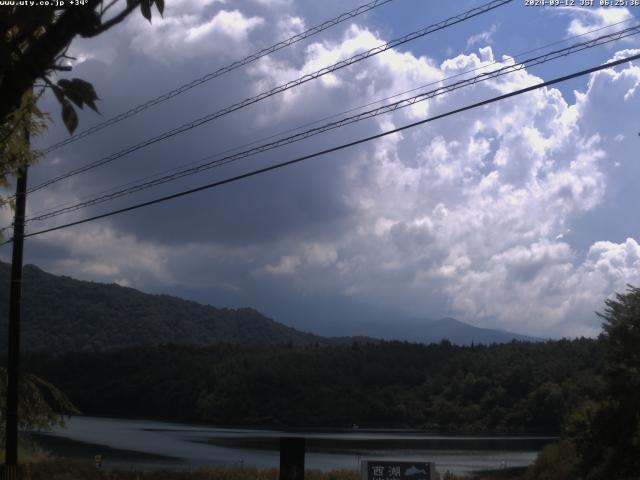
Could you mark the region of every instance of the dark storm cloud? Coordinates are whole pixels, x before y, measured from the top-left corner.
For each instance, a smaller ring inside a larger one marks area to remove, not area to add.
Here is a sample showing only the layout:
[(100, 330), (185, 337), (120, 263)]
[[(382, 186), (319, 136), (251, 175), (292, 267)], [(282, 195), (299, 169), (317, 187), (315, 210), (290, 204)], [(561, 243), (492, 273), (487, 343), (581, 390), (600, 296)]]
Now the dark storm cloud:
[[(294, 167), (291, 171), (249, 180), (192, 198), (112, 219), (112, 223), (125, 231), (134, 231), (142, 238), (172, 243), (192, 239), (209, 239), (221, 242), (264, 242), (287, 236), (293, 231), (322, 236), (319, 224), (345, 223), (351, 214), (339, 194), (344, 188), (340, 165), (349, 161), (350, 153), (346, 152), (324, 159), (317, 159), (314, 165)], [(283, 99), (277, 97), (226, 116), (181, 135), (140, 150), (109, 164), (55, 185), (49, 190), (63, 195), (71, 191), (77, 199), (106, 188), (148, 175), (150, 171), (162, 171), (248, 142), (336, 112), (366, 100), (345, 89), (336, 89), (321, 101), (298, 102), (286, 115), (273, 115), (275, 121), (264, 122), (271, 110), (281, 108)], [(197, 118), (255, 94), (260, 88), (246, 80), (247, 71), (239, 71), (213, 81), (131, 119), (57, 151), (51, 155), (59, 161), (34, 170), (31, 180), (33, 184), (134, 144), (193, 118)], [(125, 110), (130, 104), (132, 95), (147, 98), (167, 84), (167, 66), (152, 61), (144, 56), (125, 50), (108, 69), (100, 59), (82, 62), (73, 74), (92, 79), (103, 100), (100, 105), (105, 117)], [(216, 169), (207, 174), (188, 179), (104, 206), (89, 208), (72, 218), (94, 215), (138, 199), (143, 200), (202, 184), (206, 180), (217, 179), (275, 162), (291, 159), (310, 151), (309, 146), (294, 145), (288, 148), (238, 162), (237, 166)], [(313, 152), (371, 132), (371, 123), (314, 140)], [(179, 64), (174, 84), (202, 73), (202, 66), (198, 61)], [(126, 72), (135, 83), (115, 74), (120, 64), (132, 64), (134, 70)], [(82, 125), (90, 125), (98, 121), (92, 112), (82, 113)], [(300, 88), (311, 97), (317, 86), (308, 84)], [(56, 109), (55, 102), (49, 97), (44, 108)], [(53, 129), (51, 137), (64, 136), (59, 127)], [(206, 68), (213, 70), (221, 65), (218, 59)], [(48, 195), (50, 191), (36, 194), (32, 205), (38, 205), (38, 195)]]
[[(638, 233), (612, 218), (627, 211), (611, 205), (632, 205), (632, 190), (627, 184), (635, 167), (629, 160), (630, 137), (619, 138), (608, 130), (629, 124), (638, 108), (630, 86), (638, 76), (630, 67), (625, 78), (601, 75), (602, 85), (570, 104), (553, 88), (302, 164), (153, 207), (30, 239), (27, 245), (28, 260), (56, 273), (99, 281), (116, 282), (149, 291), (176, 294), (219, 306), (251, 306), (296, 326), (329, 334), (376, 333), (419, 319), (452, 315), (486, 325), (537, 334), (594, 334), (590, 315), (596, 300), (628, 281), (640, 267), (637, 241), (622, 237)], [(150, 25), (137, 16), (106, 36), (74, 45), (78, 60), (71, 75), (91, 80), (100, 94), (102, 117), (82, 111), (81, 129), (215, 69), (292, 33), (360, 3), (266, 1), (234, 2), (168, 1), (165, 18)], [(30, 212), (84, 196), (341, 111), (493, 61), (493, 50), (485, 49), (446, 60), (441, 70), (434, 59), (466, 46), (467, 38), (491, 28), (489, 18), (409, 46), (400, 53), (389, 53), (242, 110), (32, 195)], [(427, 2), (418, 9), (425, 15), (401, 13), (387, 19), (380, 10), (208, 84), (54, 153), (31, 172), (31, 185), (253, 95), (387, 39), (453, 13), (438, 10)], [(64, 217), (41, 226), (89, 216), (316, 151), (536, 82), (526, 70), (516, 75), (343, 130)], [(575, 223), (586, 214), (610, 218), (615, 244), (594, 225)], [(59, 121), (39, 143), (45, 146), (67, 136)], [(47, 97), (42, 107), (58, 116), (56, 102)], [(496, 47), (505, 44), (500, 26), (493, 37)], [(579, 239), (565, 242), (579, 226)], [(571, 250), (578, 243), (584, 248), (578, 256)], [(494, 299), (511, 298), (507, 306)], [(423, 59), (411, 52), (429, 52)]]

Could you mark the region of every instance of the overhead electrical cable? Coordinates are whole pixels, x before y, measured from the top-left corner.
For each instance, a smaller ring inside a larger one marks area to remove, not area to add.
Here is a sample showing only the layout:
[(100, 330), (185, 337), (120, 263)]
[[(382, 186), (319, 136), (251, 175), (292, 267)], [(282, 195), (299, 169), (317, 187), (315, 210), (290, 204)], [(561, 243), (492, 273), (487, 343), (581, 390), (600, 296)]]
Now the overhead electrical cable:
[[(422, 89), (440, 82), (442, 80), (437, 80), (384, 98), (381, 98), (363, 105), (323, 117), (318, 119), (253, 141), (219, 152), (218, 156), (232, 151), (237, 150), (298, 130), (335, 118), (345, 114), (349, 113)], [(578, 38), (590, 35), (609, 28), (634, 21), (634, 17), (623, 20), (594, 29), (532, 49), (512, 55), (514, 59), (518, 58), (524, 55), (543, 50), (559, 44), (567, 43)], [(141, 181), (159, 176), (199, 162), (201, 160), (196, 160), (147, 176), (107, 189), (98, 193), (99, 194), (107, 193), (132, 184)], [(472, 69), (470, 69), (448, 77), (443, 80), (448, 80), (462, 76), (468, 73), (472, 73), (498, 63), (498, 61), (494, 61)], [(76, 201), (70, 201), (51, 207), (40, 210), (34, 213), (34, 215), (49, 211), (74, 203)], [(8, 175), (12, 172), (7, 171), (1, 175)], [(80, 198), (81, 201), (90, 196)]]
[[(33, 217), (56, 210), (87, 200), (116, 191), (135, 184), (159, 177), (202, 162), (211, 158), (215, 158), (236, 151), (297, 131), (341, 116), (350, 113), (420, 90), (430, 86), (490, 67), (499, 63), (499, 61), (495, 60), (475, 68), (466, 70), (439, 80), (433, 81), (423, 85), (355, 107), (308, 122), (286, 130), (282, 131), (221, 151), (209, 156), (178, 165), (174, 167), (121, 184), (106, 189), (90, 195), (86, 195), (74, 200), (68, 201), (36, 211), (31, 215)], [(556, 45), (567, 43), (578, 38), (591, 35), (597, 32), (636, 20), (632, 18), (610, 24), (529, 50), (513, 55), (514, 60), (531, 53), (541, 51)], [(10, 227), (4, 227), (1, 231)]]
[(154, 106), (177, 96), (193, 88), (248, 64), (291, 45), (310, 37), (341, 23), (388, 3), (394, 0), (374, 0), (320, 24), (252, 54), (244, 58), (194, 80), (166, 93), (145, 102), (125, 112), (108, 119), (92, 127), (73, 135), (66, 139), (44, 149), (42, 153), (46, 154), (97, 132), (105, 128), (120, 122)]
[[(138, 183), (164, 175), (201, 162), (205, 159), (223, 155), (230, 152), (235, 151), (314, 125), (340, 116), (355, 111), (419, 90), (446, 80), (450, 80), (491, 66), (500, 62), (494, 61), (488, 64), (461, 72), (443, 79), (432, 82), (356, 107), (309, 122), (287, 130), (283, 131), (219, 152), (213, 156), (192, 161), (169, 169), (109, 188), (94, 194), (81, 197), (77, 200), (70, 201), (36, 211), (33, 217), (72, 205), (82, 201), (91, 199), (98, 195), (104, 195)], [(588, 36), (603, 30), (634, 21), (635, 19), (631, 18), (610, 24), (573, 36), (513, 55), (514, 59), (528, 54), (546, 49), (556, 45), (563, 44), (581, 37)], [(12, 223), (0, 229), (0, 233), (12, 229)], [(2, 175), (8, 175), (12, 172), (6, 172)]]
[[(24, 237), (32, 237), (86, 223), (171, 200), (202, 191), (210, 189), (275, 170), (311, 159), (358, 145), (444, 118), (510, 98), (596, 72), (634, 61), (640, 59), (640, 53), (631, 56), (613, 61), (540, 83), (475, 103), (393, 129), (337, 146), (266, 167), (190, 189), (101, 214), (76, 221), (25, 234)], [(10, 243), (13, 239), (9, 239), (2, 244)]]
[[(436, 84), (482, 70), (501, 62), (495, 60), (494, 61), (450, 76), (443, 79), (436, 80), (393, 95), (378, 99), (369, 103), (327, 116), (318, 119), (259, 139), (236, 146), (206, 157), (192, 161), (149, 175), (88, 195), (39, 210), (33, 213), (31, 218), (38, 217), (43, 214), (59, 210), (72, 205), (88, 200), (92, 200), (98, 196), (102, 196), (151, 179), (157, 178), (190, 166), (195, 165), (209, 159), (214, 158), (252, 146), (320, 123), (324, 121), (333, 119), (349, 113), (367, 108), (373, 105), (417, 91)], [(592, 35), (602, 30), (609, 29), (622, 24), (629, 23), (636, 19), (631, 18), (610, 24), (576, 35), (516, 54), (511, 57), (515, 60), (531, 53), (542, 51), (554, 46), (572, 41), (583, 37)], [(0, 233), (13, 228), (11, 224), (0, 229)], [(616, 32), (611, 35), (615, 35), (622, 32)]]
[(310, 81), (381, 53), (408, 42), (446, 28), (487, 12), (513, 1), (514, 0), (494, 0), (479, 7), (474, 8), (465, 12), (383, 44), (326, 67), (293, 80), (250, 98), (187, 123), (173, 129), (90, 163), (45, 181), (28, 190), (28, 194), (32, 193), (55, 183), (111, 162), (150, 145), (198, 127), (215, 119)]
[[(500, 62), (496, 60), (490, 63), (449, 76), (390, 96), (378, 99), (369, 103), (327, 116), (318, 119), (265, 137), (230, 148), (207, 157), (192, 161), (140, 178), (112, 187), (90, 195), (86, 195), (78, 199), (65, 202), (39, 210), (32, 214), (32, 218), (56, 210), (87, 200), (125, 188), (150, 179), (156, 178), (181, 169), (201, 162), (210, 158), (218, 157), (228, 153), (242, 149), (310, 126), (318, 124), (324, 121), (339, 117), (345, 114), (366, 108), (379, 103), (411, 93), (444, 81), (452, 79), (487, 68)], [(634, 21), (635, 19), (629, 18), (591, 30), (529, 50), (515, 54), (512, 58), (517, 59), (525, 55), (536, 52), (583, 37), (588, 36), (603, 30)], [(0, 233), (12, 228), (12, 223), (0, 229)]]
[(63, 214), (72, 212), (131, 194), (188, 176), (192, 175), (289, 144), (332, 130), (367, 119), (399, 110), (447, 93), (488, 80), (496, 78), (531, 67), (615, 41), (640, 33), (640, 24), (632, 27), (551, 52), (466, 79), (426, 92), (336, 121), (287, 137), (193, 167), (186, 169), (104, 195), (98, 196), (90, 200), (80, 202), (46, 213), (27, 218), (25, 222), (46, 220)]

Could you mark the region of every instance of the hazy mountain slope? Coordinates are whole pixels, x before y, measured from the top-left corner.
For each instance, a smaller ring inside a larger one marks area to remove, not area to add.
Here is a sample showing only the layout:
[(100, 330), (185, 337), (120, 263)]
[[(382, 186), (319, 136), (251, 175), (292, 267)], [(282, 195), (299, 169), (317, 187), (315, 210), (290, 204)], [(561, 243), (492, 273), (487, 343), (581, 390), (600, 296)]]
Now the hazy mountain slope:
[(448, 339), (454, 343), (461, 345), (468, 345), (472, 343), (481, 343), (485, 344), (498, 343), (505, 343), (513, 340), (526, 341), (540, 341), (541, 339), (500, 330), (480, 328), (460, 321), (452, 318), (445, 318), (428, 322), (424, 327), (422, 334), (418, 334), (418, 341), (426, 343), (438, 342), (444, 339)]
[(528, 336), (501, 330), (482, 328), (451, 318), (444, 318), (437, 320), (426, 318), (400, 318), (394, 317), (393, 320), (384, 324), (380, 322), (372, 323), (367, 331), (371, 336), (391, 340), (396, 340), (423, 343), (438, 343), (444, 340), (448, 340), (452, 343), (458, 345), (505, 343), (515, 340), (520, 341), (544, 341), (544, 339)]

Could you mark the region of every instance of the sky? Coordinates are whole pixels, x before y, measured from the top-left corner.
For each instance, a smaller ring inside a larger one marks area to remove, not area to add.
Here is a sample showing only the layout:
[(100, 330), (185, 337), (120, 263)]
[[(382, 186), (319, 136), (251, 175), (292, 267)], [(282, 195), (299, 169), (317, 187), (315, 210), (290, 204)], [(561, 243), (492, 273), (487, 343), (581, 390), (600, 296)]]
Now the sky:
[[(407, 329), (447, 315), (477, 326), (549, 338), (598, 335), (605, 299), (640, 281), (640, 229), (636, 208), (640, 119), (640, 65), (637, 61), (439, 120), (298, 164), (168, 202), (27, 239), (24, 260), (56, 274), (132, 287), (146, 292), (170, 294), (220, 307), (251, 307), (287, 325), (325, 335), (382, 334), (400, 338)], [(355, 64), (29, 195), (28, 215), (333, 116), (420, 87), (422, 92), (453, 81), (447, 78), (481, 67), (486, 71), (593, 37), (587, 32), (620, 22), (597, 36), (637, 24), (640, 8), (532, 7), (516, 0), (502, 7)], [(167, 0), (163, 19), (155, 11), (151, 25), (138, 12), (97, 39), (78, 39), (71, 45), (73, 76), (92, 82), (100, 98), (99, 113), (81, 111), (79, 131), (366, 2), (362, 0)], [(114, 126), (52, 152), (29, 171), (31, 186), (296, 78), (482, 4), (476, 0), (447, 1), (396, 0), (205, 84)], [(639, 52), (636, 36), (493, 79), (396, 111), (152, 189), (29, 226), (28, 231), (72, 221), (277, 163), (401, 126), (466, 105)], [(54, 123), (33, 145), (43, 148), (67, 137), (55, 100), (47, 93), (42, 97), (41, 108), (52, 113)], [(10, 223), (9, 210), (0, 211), (0, 224)], [(10, 248), (4, 246), (0, 258), (10, 260)], [(558, 42), (545, 50), (521, 54)]]

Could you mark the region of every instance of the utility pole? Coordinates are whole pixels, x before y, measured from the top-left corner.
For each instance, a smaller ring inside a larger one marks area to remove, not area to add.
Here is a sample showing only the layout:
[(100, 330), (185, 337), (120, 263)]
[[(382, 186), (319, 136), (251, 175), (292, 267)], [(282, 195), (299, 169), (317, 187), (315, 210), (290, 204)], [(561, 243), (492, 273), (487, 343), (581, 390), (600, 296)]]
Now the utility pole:
[[(28, 166), (26, 164), (20, 170), (17, 178), (13, 235), (12, 266), (11, 273), (8, 348), (6, 416), (5, 441), (5, 475), (4, 480), (17, 480), (18, 442), (18, 396), (19, 374), (21, 302), (22, 290), (23, 250)], [(25, 141), (29, 147), (29, 128), (25, 127)]]

